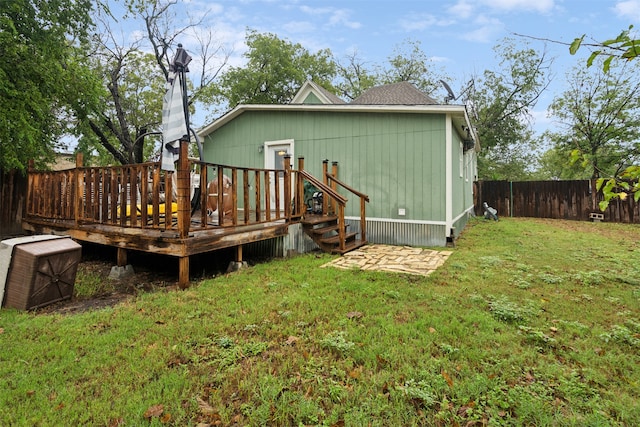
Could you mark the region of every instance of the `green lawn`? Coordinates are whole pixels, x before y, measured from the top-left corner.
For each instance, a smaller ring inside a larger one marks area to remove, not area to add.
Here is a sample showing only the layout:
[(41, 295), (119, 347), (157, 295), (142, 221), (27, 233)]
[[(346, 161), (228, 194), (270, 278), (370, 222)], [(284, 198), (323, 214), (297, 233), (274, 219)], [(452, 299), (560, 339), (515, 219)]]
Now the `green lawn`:
[[(445, 425), (466, 426), (495, 425), (575, 426), (640, 425), (640, 226), (507, 218), (498, 222), (472, 221), (444, 266), (429, 277), (320, 268), (333, 256), (314, 254), (260, 264), (238, 273), (194, 283), (189, 290), (146, 293), (115, 307), (77, 314), (37, 314), (4, 309), (0, 312), (0, 426), (276, 425), (377, 426)], [(77, 287), (80, 292), (84, 280), (94, 286), (96, 278), (80, 273)]]

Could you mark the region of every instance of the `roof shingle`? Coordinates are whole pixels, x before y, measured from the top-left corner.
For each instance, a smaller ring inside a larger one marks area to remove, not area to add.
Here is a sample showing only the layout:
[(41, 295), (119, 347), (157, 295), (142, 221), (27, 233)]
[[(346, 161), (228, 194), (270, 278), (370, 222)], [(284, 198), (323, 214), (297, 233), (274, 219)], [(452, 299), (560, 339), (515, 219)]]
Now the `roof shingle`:
[(406, 82), (395, 83), (374, 87), (369, 89), (351, 102), (351, 104), (364, 105), (433, 105), (438, 103), (434, 99), (420, 91), (412, 83)]

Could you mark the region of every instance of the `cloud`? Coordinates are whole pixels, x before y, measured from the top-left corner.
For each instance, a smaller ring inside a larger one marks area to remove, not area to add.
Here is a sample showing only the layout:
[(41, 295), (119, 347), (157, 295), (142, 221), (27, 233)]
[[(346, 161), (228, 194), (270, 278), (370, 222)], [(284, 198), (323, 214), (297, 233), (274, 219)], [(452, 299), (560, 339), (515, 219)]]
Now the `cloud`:
[(313, 8), (309, 6), (301, 6), (300, 9), (303, 12), (309, 15), (316, 16), (324, 15), (329, 14), (333, 11), (333, 8), (329, 7), (317, 8)]
[[(548, 13), (558, 7), (555, 3), (555, 0), (482, 0), (475, 2), (471, 2), (468, 0), (458, 0), (455, 4), (446, 10), (453, 16), (460, 19), (468, 19), (473, 17), (476, 12), (480, 10), (485, 14), (489, 8), (492, 12), (498, 13), (503, 12), (529, 12)], [(638, 0), (633, 0), (632, 2), (638, 3)]]
[(430, 14), (413, 14), (398, 21), (401, 29), (407, 32), (422, 31), (435, 26), (442, 27), (450, 25), (455, 21), (448, 19), (442, 19)]
[(329, 26), (344, 26), (353, 29), (357, 29), (361, 28), (362, 24), (356, 21), (352, 21), (350, 18), (351, 12), (345, 9), (334, 10), (329, 20)]
[(286, 23), (281, 27), (289, 33), (296, 33), (298, 34), (311, 32), (315, 30), (316, 26), (312, 23), (308, 21), (291, 21)]
[(494, 42), (498, 35), (504, 32), (504, 24), (499, 19), (485, 16), (486, 15), (479, 15), (473, 23), (479, 27), (476, 29), (462, 34), (461, 38), (468, 41), (486, 43)]
[(429, 58), (431, 62), (438, 63), (443, 63), (450, 62), (451, 60), (450, 58), (442, 56), (432, 56)]
[(554, 0), (482, 0), (481, 3), (486, 6), (496, 10), (507, 11), (533, 11), (543, 13), (551, 12), (555, 6)]
[(640, 0), (628, 0), (618, 2), (613, 9), (618, 16), (622, 18), (630, 19), (632, 22), (636, 23), (640, 22)]
[(473, 14), (475, 9), (474, 5), (469, 3), (465, 0), (461, 0), (454, 5), (448, 8), (448, 12), (452, 15), (460, 19), (466, 19), (470, 18)]
[(415, 16), (413, 15), (409, 18), (404, 18), (399, 21), (400, 25), (402, 29), (408, 32), (415, 31), (421, 31), (433, 26), (438, 22), (437, 18), (434, 15), (426, 14)]
[(331, 27), (341, 26), (352, 29), (358, 29), (362, 27), (362, 23), (351, 19), (352, 10), (346, 9), (339, 9), (331, 7), (321, 7), (315, 8), (307, 6), (301, 6), (300, 10), (304, 13), (314, 17), (322, 17), (327, 16), (326, 26)]

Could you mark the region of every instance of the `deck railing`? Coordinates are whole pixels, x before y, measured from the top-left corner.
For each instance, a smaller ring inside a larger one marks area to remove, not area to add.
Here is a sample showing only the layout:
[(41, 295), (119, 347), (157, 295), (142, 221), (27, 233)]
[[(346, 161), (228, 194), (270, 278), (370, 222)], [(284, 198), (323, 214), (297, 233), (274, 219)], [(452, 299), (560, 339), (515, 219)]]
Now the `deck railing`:
[[(302, 214), (292, 205), (292, 197), (295, 192), (291, 184), (296, 182), (291, 176), (298, 172), (293, 170), (285, 160), (285, 170), (239, 167), (196, 161), (192, 162), (199, 171), (201, 193), (199, 202), (202, 207), (199, 214), (200, 228), (237, 226), (266, 223), (281, 220), (292, 220), (300, 218)], [(210, 215), (213, 210), (215, 215)]]
[(144, 228), (167, 229), (175, 226), (175, 203), (173, 199), (173, 175), (160, 170), (159, 162), (119, 166), (99, 167), (82, 167), (82, 158), (79, 154), (76, 168), (62, 171), (29, 171), (26, 216), (33, 218), (73, 221), (79, 224), (94, 224), (113, 225), (130, 228)]
[[(296, 173), (287, 162), (284, 170), (236, 167), (216, 164), (190, 159), (175, 173), (161, 171), (159, 162), (103, 167), (82, 167), (82, 155), (78, 155), (76, 168), (62, 171), (29, 171), (26, 216), (32, 219), (63, 221), (72, 221), (78, 224), (97, 224), (144, 229), (179, 229), (181, 223), (189, 231), (201, 230), (216, 227), (230, 227), (296, 219), (302, 216), (291, 201), (296, 190), (292, 188), (292, 175)], [(181, 195), (187, 196), (190, 206), (186, 209), (179, 209)], [(217, 180), (217, 189), (211, 184)]]
[(323, 164), (323, 179), (319, 180), (304, 170), (304, 158), (298, 159), (298, 170), (292, 169), (290, 156), (285, 157), (283, 170), (229, 166), (188, 159), (185, 144), (175, 174), (161, 170), (159, 162), (103, 167), (82, 167), (82, 155), (77, 156), (75, 169), (60, 171), (41, 171), (29, 170), (27, 199), (25, 216), (32, 220), (72, 223), (76, 225), (93, 224), (139, 229), (175, 230), (182, 239), (190, 232), (223, 227), (232, 227), (271, 223), (276, 221), (289, 222), (300, 220), (308, 211), (304, 202), (304, 181), (307, 181), (324, 193), (322, 214), (338, 216), (342, 250), (344, 245), (346, 198), (338, 192), (338, 186), (360, 198), (361, 240), (366, 241), (365, 203), (369, 198), (345, 184), (337, 178), (337, 163), (328, 173), (327, 160)]

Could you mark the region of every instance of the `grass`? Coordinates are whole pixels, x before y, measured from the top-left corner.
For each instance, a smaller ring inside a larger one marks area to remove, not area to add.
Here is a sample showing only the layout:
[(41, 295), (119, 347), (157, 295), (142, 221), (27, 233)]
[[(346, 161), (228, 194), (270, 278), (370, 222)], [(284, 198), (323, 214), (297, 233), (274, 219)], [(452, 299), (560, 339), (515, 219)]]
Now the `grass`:
[[(243, 271), (194, 283), (189, 290), (144, 293), (115, 307), (70, 315), (28, 313), (4, 309), (0, 313), (0, 425), (22, 426), (79, 425), (190, 425), (377, 426), (512, 425), (561, 426), (640, 425), (640, 228), (631, 225), (515, 219), (494, 222), (475, 220), (465, 231), (445, 266), (428, 277), (321, 268), (333, 256), (312, 254), (260, 264)], [(93, 275), (79, 276), (77, 288), (102, 289)]]

